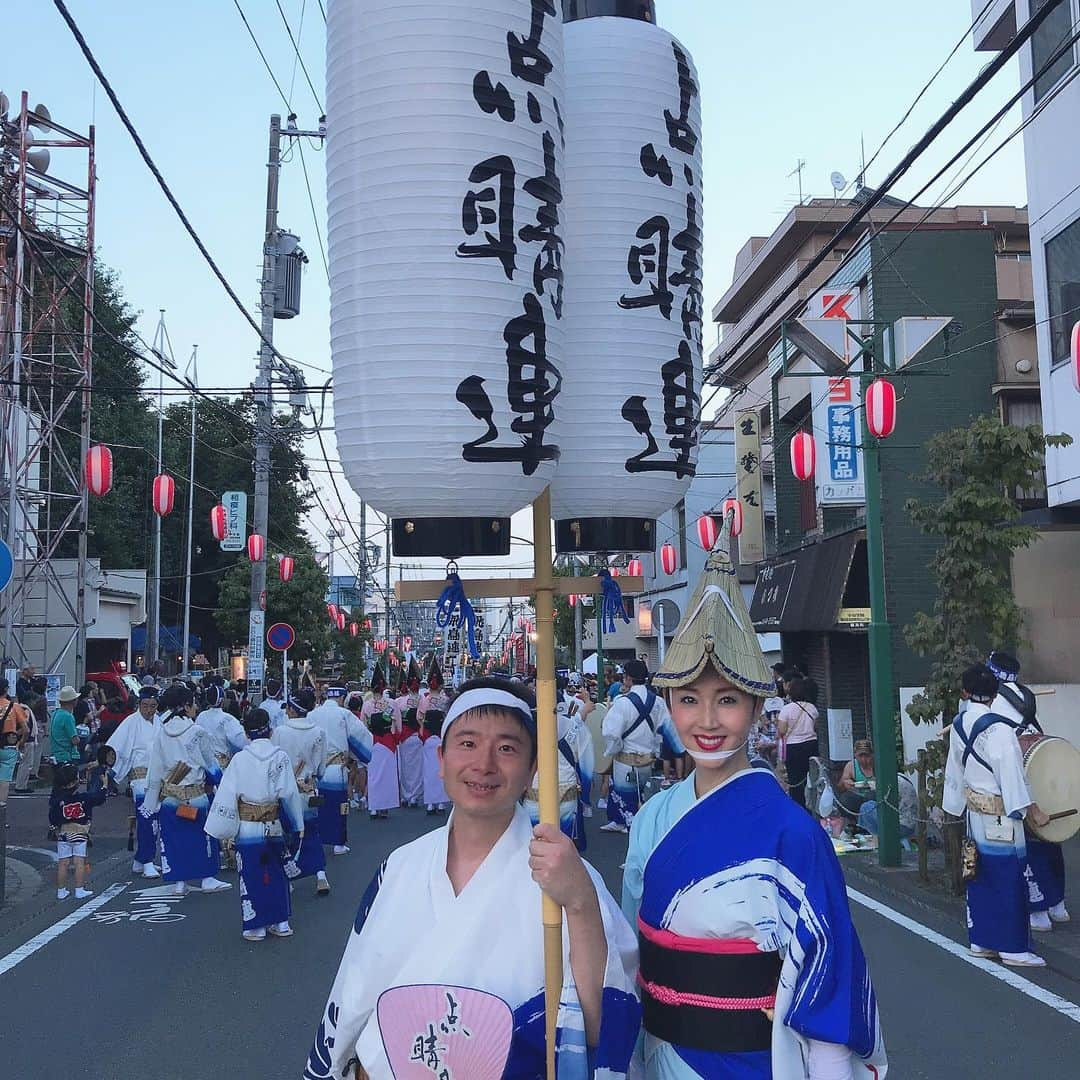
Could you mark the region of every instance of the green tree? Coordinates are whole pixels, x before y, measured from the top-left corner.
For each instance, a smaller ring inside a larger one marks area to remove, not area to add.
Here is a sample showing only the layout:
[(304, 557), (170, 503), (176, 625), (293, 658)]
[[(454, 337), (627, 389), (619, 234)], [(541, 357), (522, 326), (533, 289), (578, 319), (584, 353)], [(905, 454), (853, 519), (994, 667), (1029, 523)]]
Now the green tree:
[(996, 416), (981, 416), (968, 426), (939, 433), (927, 442), (927, 458), (931, 464), (923, 479), (940, 488), (941, 498), (908, 500), (906, 510), (925, 533), (942, 541), (930, 565), (939, 596), (931, 612), (920, 612), (904, 630), (905, 639), (917, 654), (933, 659), (925, 692), (917, 696), (908, 711), (915, 722), (933, 722), (939, 715), (950, 719), (957, 703), (960, 678), (964, 668), (984, 657), (990, 648), (1016, 649), (1023, 641), (1023, 617), (1011, 590), (1011, 560), (1013, 553), (1037, 542), (1038, 530), (1020, 522), (1021, 510), (1015, 493), (1041, 487), (1046, 448), (1071, 444), (1069, 435), (1046, 436), (1038, 425), (1019, 427), (1004, 425)]

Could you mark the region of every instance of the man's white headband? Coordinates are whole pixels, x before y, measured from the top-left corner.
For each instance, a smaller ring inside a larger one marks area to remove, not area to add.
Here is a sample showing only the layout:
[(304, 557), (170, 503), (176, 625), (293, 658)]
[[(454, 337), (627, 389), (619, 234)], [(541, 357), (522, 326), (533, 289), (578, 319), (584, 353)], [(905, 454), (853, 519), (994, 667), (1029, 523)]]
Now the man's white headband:
[(535, 722), (527, 703), (515, 695), (507, 691), (490, 688), (477, 688), (463, 693), (454, 700), (442, 724), (441, 735), (444, 739), (452, 723), (468, 711), (481, 707), (488, 706), (502, 707), (516, 714), (531, 732), (534, 728)]

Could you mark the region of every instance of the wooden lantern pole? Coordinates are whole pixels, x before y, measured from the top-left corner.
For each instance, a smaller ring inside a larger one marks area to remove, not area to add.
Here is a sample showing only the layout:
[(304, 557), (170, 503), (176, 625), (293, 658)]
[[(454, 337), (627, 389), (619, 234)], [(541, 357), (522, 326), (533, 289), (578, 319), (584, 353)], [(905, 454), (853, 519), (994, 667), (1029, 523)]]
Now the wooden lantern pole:
[[(601, 604), (602, 586), (599, 578), (555, 578), (552, 564), (550, 490), (546, 489), (532, 504), (534, 537), (534, 577), (526, 578), (468, 580), (465, 584), (471, 599), (535, 596), (538, 736), (538, 778), (540, 821), (546, 824), (559, 825), (556, 693), (554, 649), (554, 595), (594, 595)], [(562, 950), (562, 909), (544, 893), (542, 900), (542, 912), (545, 961), (545, 1002), (547, 1079), (556, 1080), (555, 1065), (556, 1032), (563, 977)], [(438, 599), (446, 584), (445, 580), (407, 580), (396, 583), (395, 594), (398, 601), (412, 602)], [(625, 577), (618, 580), (623, 594), (634, 595), (644, 591), (643, 577)]]

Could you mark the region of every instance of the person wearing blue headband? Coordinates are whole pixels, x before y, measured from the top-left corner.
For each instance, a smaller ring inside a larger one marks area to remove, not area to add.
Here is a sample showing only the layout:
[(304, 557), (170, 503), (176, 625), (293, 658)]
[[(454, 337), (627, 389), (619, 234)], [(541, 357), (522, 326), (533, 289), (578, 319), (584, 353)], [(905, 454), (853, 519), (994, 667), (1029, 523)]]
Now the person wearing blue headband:
[(633, 936), (603, 883), (555, 824), (533, 827), (521, 803), (535, 768), (537, 730), (532, 697), (521, 684), (502, 679), (477, 679), (465, 684), (446, 712), (441, 729), (440, 769), (453, 809), (448, 823), (392, 853), (365, 893), (321, 1021), (306, 1075), (337, 1076), (357, 1074), (375, 1080), (393, 1080), (392, 1061), (408, 1060), (416, 1034), (407, 1035), (380, 998), (413, 993), (418, 985), (440, 987), (441, 1013), (430, 1018), (436, 1030), (446, 1011), (446, 993), (467, 998), (460, 1006), (460, 1022), (466, 1029), (478, 998), (513, 1014), (504, 1018), (512, 1034), (498, 1046), (486, 1023), (473, 1034), (490, 1040), (471, 1049), (490, 1052), (482, 1073), (540, 1080), (545, 1075), (544, 976), (541, 890), (564, 908), (564, 980), (560, 1004), (556, 1053), (559, 1074), (590, 1076), (593, 1068), (612, 1080), (624, 1078), (640, 1024), (633, 979), (637, 959)]

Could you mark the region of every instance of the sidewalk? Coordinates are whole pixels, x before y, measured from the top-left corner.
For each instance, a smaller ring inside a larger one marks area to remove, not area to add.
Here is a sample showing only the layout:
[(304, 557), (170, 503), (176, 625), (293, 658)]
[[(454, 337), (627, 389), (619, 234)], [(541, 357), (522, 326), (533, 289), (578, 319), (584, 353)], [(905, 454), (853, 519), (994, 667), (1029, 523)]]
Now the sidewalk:
[[(918, 857), (916, 852), (902, 853), (903, 865), (897, 868), (883, 868), (877, 863), (877, 852), (855, 853), (842, 856), (840, 861), (849, 885), (861, 891), (869, 891), (918, 921), (921, 911), (931, 911), (950, 919), (959, 939), (966, 940), (965, 897), (952, 895), (945, 870), (943, 851), (933, 848), (929, 854), (929, 882), (923, 883), (918, 880)], [(1075, 979), (1080, 971), (1080, 835), (1063, 845), (1066, 867), (1066, 903), (1073, 916), (1073, 922), (1056, 925), (1052, 932), (1032, 934), (1035, 950), (1046, 959), (1049, 966)]]

